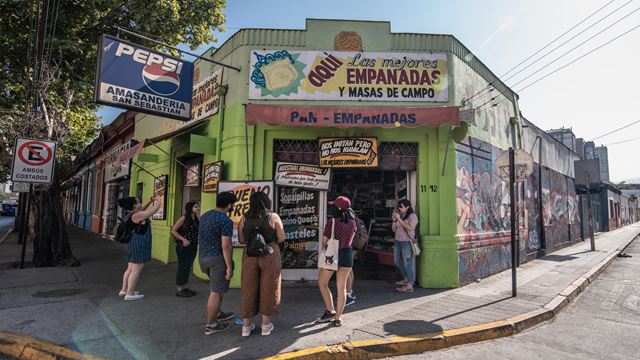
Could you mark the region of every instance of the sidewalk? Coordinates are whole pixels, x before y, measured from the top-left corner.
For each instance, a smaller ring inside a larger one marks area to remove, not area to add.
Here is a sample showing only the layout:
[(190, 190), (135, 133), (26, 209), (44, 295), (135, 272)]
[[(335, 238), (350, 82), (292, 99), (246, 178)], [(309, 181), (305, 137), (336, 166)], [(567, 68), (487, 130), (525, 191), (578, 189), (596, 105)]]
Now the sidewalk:
[[(327, 354), (323, 345), (348, 343), (363, 344), (362, 340), (382, 340), (394, 337), (418, 338), (415, 334), (436, 333), (495, 322), (543, 308), (574, 282), (627, 244), (640, 233), (640, 222), (596, 237), (596, 252), (589, 252), (589, 241), (583, 242), (540, 259), (522, 265), (518, 270), (518, 298), (511, 298), (510, 270), (459, 289), (447, 290), (418, 289), (410, 295), (395, 293), (393, 284), (356, 282), (357, 303), (347, 309), (341, 329), (313, 322), (324, 309), (316, 286), (283, 287), (282, 314), (274, 320), (275, 330), (270, 337), (260, 337), (259, 332), (248, 339), (240, 337), (240, 327), (234, 327), (226, 333), (204, 336), (203, 332), (207, 286), (207, 282), (193, 278), (191, 288), (199, 294), (189, 299), (174, 297), (175, 264), (165, 265), (155, 261), (144, 269), (139, 288), (147, 297), (139, 302), (125, 302), (117, 296), (125, 264), (119, 244), (105, 240), (89, 232), (69, 226), (74, 252), (83, 265), (77, 268), (0, 270), (0, 331), (29, 336), (73, 349), (82, 353), (116, 359), (194, 359), (203, 357), (233, 359), (257, 358), (287, 353), (317, 347), (297, 354), (311, 356), (314, 350)], [(0, 269), (5, 269), (19, 257), (16, 235), (12, 234), (0, 247)], [(240, 290), (231, 290), (223, 302), (223, 310), (238, 312)], [(368, 353), (370, 357), (389, 356), (392, 352)], [(348, 351), (348, 345), (331, 348), (336, 351)]]

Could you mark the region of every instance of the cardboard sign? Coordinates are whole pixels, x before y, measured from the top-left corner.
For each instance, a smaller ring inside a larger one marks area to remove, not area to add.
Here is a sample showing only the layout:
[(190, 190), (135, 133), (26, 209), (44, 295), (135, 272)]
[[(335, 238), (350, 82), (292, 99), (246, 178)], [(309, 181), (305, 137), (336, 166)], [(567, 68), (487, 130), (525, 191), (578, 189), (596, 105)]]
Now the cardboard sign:
[(109, 35), (102, 35), (99, 42), (97, 72), (94, 98), (96, 102), (103, 104), (180, 120), (189, 120), (191, 116), (193, 63), (160, 53)]
[(316, 257), (320, 237), (319, 220), (319, 191), (299, 188), (283, 187), (278, 187), (278, 211), (283, 223), (285, 234), (285, 241), (282, 247), (282, 268), (294, 269), (317, 268)]
[(267, 194), (273, 205), (274, 201), (274, 185), (272, 181), (253, 181), (249, 182), (220, 182), (218, 186), (218, 193), (226, 191), (230, 191), (234, 193), (238, 199), (234, 206), (227, 215), (230, 217), (234, 224), (234, 230), (232, 240), (233, 246), (242, 246), (238, 240), (238, 224), (244, 214), (248, 211), (250, 196), (257, 191), (261, 191)]
[(19, 182), (49, 184), (53, 183), (53, 178), (55, 163), (55, 158), (56, 142), (23, 138), (18, 138), (15, 143), (11, 180)]
[(330, 169), (320, 167), (316, 165), (303, 164), (283, 162), (278, 162), (276, 166), (275, 179), (276, 185), (285, 186), (304, 188), (323, 190), (328, 190), (330, 182)]
[(360, 138), (319, 138), (320, 163), (320, 167), (335, 168), (372, 167), (378, 167), (378, 152), (377, 148), (378, 144), (377, 138), (371, 137), (364, 137)]
[(194, 85), (192, 99), (192, 120), (196, 121), (200, 119), (208, 117), (217, 113), (219, 108), (220, 101), (220, 97), (218, 90), (222, 80), (222, 69), (219, 69), (206, 78)]
[(205, 165), (204, 170), (204, 176), (203, 187), (202, 192), (217, 192), (219, 182), (222, 176), (222, 171), (224, 163), (223, 161), (219, 161), (209, 164)]

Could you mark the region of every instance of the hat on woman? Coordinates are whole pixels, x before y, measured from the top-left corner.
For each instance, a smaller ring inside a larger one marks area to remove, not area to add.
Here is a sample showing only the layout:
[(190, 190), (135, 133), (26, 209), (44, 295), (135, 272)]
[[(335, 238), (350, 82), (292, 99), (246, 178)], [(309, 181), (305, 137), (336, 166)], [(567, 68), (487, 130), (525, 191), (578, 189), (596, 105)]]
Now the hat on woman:
[(347, 209), (351, 206), (351, 202), (350, 199), (345, 196), (340, 196), (335, 199), (336, 200), (330, 201), (329, 200), (329, 205), (335, 206), (337, 208), (341, 210), (343, 210)]

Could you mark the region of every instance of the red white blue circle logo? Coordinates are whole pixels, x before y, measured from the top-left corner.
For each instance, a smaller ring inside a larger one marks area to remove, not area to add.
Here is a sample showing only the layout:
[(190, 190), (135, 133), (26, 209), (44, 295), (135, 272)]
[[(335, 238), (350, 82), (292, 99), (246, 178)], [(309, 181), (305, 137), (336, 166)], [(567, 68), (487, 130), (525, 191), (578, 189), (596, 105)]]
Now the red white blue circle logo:
[(180, 76), (174, 72), (170, 72), (162, 69), (162, 64), (155, 64), (145, 66), (142, 71), (142, 77), (145, 84), (151, 91), (159, 95), (166, 96), (171, 95), (177, 92), (180, 86)]

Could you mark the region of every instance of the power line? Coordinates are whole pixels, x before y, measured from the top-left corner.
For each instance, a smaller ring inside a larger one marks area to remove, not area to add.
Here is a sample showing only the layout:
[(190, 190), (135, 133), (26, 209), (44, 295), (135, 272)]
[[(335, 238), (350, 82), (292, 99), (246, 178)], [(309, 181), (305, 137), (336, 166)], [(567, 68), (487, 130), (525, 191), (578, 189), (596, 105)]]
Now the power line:
[(598, 9), (569, 29), (559, 36), (554, 39), (543, 47), (525, 59), (515, 66), (510, 69), (499, 77), (503, 77), (507, 75), (512, 71), (530, 59), (564, 36), (593, 16), (609, 5), (616, 0), (611, 0), (606, 4)]
[(634, 138), (622, 141), (606, 144), (605, 145), (605, 146), (609, 146), (614, 145), (625, 143), (637, 140), (640, 140), (640, 137), (635, 137), (637, 138)]
[[(554, 48), (553, 49), (520, 70), (514, 74), (513, 74), (503, 81), (507, 81), (511, 79), (537, 63), (556, 50), (565, 45), (569, 42), (601, 22), (621, 9), (633, 1), (634, 0), (630, 0), (608, 14), (601, 18), (597, 21), (581, 31), (564, 42)], [(624, 19), (637, 10), (636, 10), (622, 18)], [(610, 26), (601, 31), (607, 30)], [(618, 22), (622, 20), (621, 18)]]
[(589, 141), (593, 141), (595, 140), (609, 135), (626, 128), (631, 126), (637, 123), (640, 123), (640, 120), (636, 120), (638, 121), (635, 121), (622, 127), (607, 133), (594, 138)]

